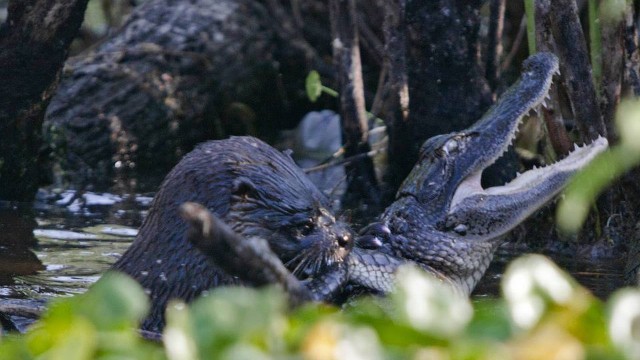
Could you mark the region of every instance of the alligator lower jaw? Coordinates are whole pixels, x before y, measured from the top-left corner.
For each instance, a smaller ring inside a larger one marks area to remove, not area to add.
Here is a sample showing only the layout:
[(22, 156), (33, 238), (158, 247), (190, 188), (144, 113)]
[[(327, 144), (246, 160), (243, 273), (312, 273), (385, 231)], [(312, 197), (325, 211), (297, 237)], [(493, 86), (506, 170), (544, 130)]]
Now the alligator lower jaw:
[[(569, 176), (588, 164), (596, 155), (607, 149), (608, 145), (607, 139), (601, 136), (588, 145), (579, 146), (575, 146), (573, 151), (565, 158), (555, 163), (542, 167), (533, 169), (517, 175), (515, 179), (504, 185), (483, 189), (480, 182), (481, 179), (482, 169), (464, 179), (457, 188), (450, 206), (452, 212), (469, 197), (481, 195), (488, 197), (507, 195), (515, 196), (546, 185), (550, 178), (562, 174)], [(554, 189), (549, 189), (555, 192), (560, 191), (564, 184), (554, 184)]]

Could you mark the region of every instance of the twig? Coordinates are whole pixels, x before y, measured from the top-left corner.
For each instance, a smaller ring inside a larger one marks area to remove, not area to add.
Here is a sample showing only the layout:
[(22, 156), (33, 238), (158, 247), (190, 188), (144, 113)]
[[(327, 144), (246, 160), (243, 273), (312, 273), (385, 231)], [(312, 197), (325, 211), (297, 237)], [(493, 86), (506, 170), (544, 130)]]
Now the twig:
[(359, 32), (362, 36), (363, 44), (365, 48), (377, 64), (383, 66), (384, 50), (384, 46), (383, 44), (367, 23), (362, 14), (358, 17), (358, 28)]
[(511, 43), (511, 48), (509, 52), (505, 57), (500, 67), (502, 72), (503, 72), (510, 67), (522, 43), (526, 30), (526, 18), (527, 17), (523, 16), (520, 22), (519, 28), (515, 38), (512, 44)]
[(366, 153), (361, 153), (353, 156), (338, 160), (333, 161), (319, 165), (303, 169), (304, 173), (309, 173), (321, 171), (332, 167), (349, 164), (352, 164), (358, 161), (369, 158), (370, 159), (386, 150), (384, 149), (375, 149), (377, 150), (372, 150)]
[(312, 63), (314, 68), (319, 71), (325, 69), (324, 62), (311, 44), (309, 44), (295, 24), (295, 22), (283, 7), (278, 0), (267, 0), (266, 2), (271, 15), (274, 19), (275, 29), (280, 37), (289, 41), (290, 45), (301, 50), (305, 55), (308, 61)]
[(293, 17), (295, 24), (298, 28), (298, 29), (302, 29), (303, 27), (304, 22), (302, 16), (302, 14), (300, 8), (299, 0), (290, 0), (290, 1)]
[(552, 0), (550, 4), (550, 10), (553, 34), (557, 44), (557, 49), (560, 60), (560, 65), (569, 97), (571, 101), (574, 115), (584, 140), (594, 139), (600, 135), (606, 136), (606, 131), (598, 103), (595, 89), (591, 74), (591, 67), (587, 50), (586, 41), (578, 18), (577, 7), (575, 0)]
[(380, 71), (375, 95), (371, 107), (371, 113), (375, 116), (379, 116), (382, 106), (384, 102), (383, 100), (388, 92), (389, 81), (387, 81), (388, 76), (388, 67), (385, 62)]
[(278, 257), (270, 248), (267, 240), (257, 237), (250, 237), (246, 238), (237, 233), (205, 207), (196, 203), (188, 202), (181, 205), (180, 210), (181, 217), (190, 225), (186, 236), (191, 243), (205, 255), (228, 273), (238, 277), (246, 283), (256, 286), (261, 286), (269, 284), (279, 284), (287, 291), (291, 305), (298, 305), (313, 298), (313, 294), (289, 271)]
[(490, 7), (489, 33), (488, 38), (486, 64), (486, 77), (493, 92), (495, 93), (500, 75), (500, 69), (499, 62), (503, 52), (502, 37), (504, 22), (505, 0), (491, 0)]

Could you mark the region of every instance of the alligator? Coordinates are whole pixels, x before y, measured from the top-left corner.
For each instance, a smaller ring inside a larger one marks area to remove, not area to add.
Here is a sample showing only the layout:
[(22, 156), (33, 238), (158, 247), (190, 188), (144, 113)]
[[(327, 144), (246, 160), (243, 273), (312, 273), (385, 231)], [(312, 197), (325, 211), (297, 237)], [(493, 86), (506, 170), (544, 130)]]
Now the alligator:
[(574, 174), (609, 146), (605, 137), (599, 137), (587, 145), (577, 147), (565, 158), (553, 164), (524, 172), (505, 185), (483, 189), (480, 182), (482, 171), (495, 162), (507, 149), (514, 140), (521, 120), (528, 112), (544, 105), (554, 74), (558, 73), (558, 61), (554, 54), (538, 53), (524, 61), (521, 78), (505, 92), (480, 120), (466, 130), (429, 138), (421, 147), (419, 160), (398, 190), (395, 201), (388, 207), (376, 222), (366, 227), (350, 257), (352, 281), (387, 292), (393, 284), (389, 277), (380, 275), (392, 272), (400, 264), (409, 261), (417, 264), (428, 272), (448, 283), (464, 294), (469, 294), (487, 269), (496, 249), (503, 241), (508, 232), (556, 196)]
[[(531, 111), (544, 105), (554, 74), (558, 73), (558, 61), (554, 54), (538, 53), (524, 61), (521, 78), (505, 92), (480, 120), (465, 130), (430, 138), (421, 147), (418, 161), (397, 192), (395, 200), (376, 221), (365, 227), (345, 261), (307, 285), (310, 293), (301, 297), (327, 301), (348, 284), (352, 284), (377, 292), (388, 292), (393, 288), (395, 271), (401, 264), (414, 263), (463, 294), (469, 294), (487, 269), (497, 248), (503, 241), (507, 233), (556, 196), (564, 187), (572, 175), (606, 149), (608, 144), (604, 137), (599, 137), (586, 145), (578, 146), (565, 158), (551, 165), (526, 171), (505, 185), (483, 189), (480, 182), (482, 171), (495, 162), (513, 142), (522, 118)], [(211, 251), (214, 247), (202, 245), (226, 240), (213, 238), (211, 231), (203, 233), (202, 228), (210, 229), (217, 221), (205, 209), (187, 205), (182, 214), (192, 225), (190, 240), (216, 262), (222, 256), (220, 251)], [(273, 279), (300, 294), (300, 286), (293, 284), (297, 280), (287, 276), (286, 269), (279, 267), (273, 269)], [(247, 255), (245, 246), (243, 256), (248, 259), (264, 256), (264, 251), (256, 251), (256, 255)]]

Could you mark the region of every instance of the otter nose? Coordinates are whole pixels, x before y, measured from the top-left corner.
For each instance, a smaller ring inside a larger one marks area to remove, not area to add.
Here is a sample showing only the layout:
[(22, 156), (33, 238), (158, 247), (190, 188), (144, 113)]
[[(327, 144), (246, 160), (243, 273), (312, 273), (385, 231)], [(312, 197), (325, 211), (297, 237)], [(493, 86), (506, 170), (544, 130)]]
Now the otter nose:
[(337, 237), (338, 243), (339, 246), (345, 248), (350, 246), (351, 244), (351, 236), (348, 234), (342, 234)]

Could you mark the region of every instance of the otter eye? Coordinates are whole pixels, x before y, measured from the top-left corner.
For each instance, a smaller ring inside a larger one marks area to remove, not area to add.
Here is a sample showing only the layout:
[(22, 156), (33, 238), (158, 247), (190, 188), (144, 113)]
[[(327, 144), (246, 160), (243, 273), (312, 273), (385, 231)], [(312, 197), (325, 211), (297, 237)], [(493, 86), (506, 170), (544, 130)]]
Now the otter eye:
[(310, 217), (307, 222), (304, 224), (303, 225), (301, 229), (301, 233), (303, 236), (307, 236), (314, 230), (314, 226), (313, 221)]

